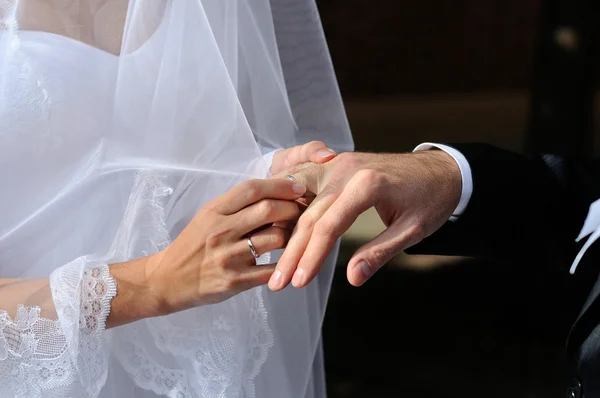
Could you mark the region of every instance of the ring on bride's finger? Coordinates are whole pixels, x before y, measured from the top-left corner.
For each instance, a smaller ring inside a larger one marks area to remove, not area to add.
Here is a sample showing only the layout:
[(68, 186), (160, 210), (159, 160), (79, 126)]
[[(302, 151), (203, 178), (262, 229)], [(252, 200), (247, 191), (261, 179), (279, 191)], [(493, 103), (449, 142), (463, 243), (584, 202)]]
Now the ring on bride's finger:
[(284, 177), (284, 178), (289, 180), (293, 182), (295, 182), (296, 181), (295, 177), (291, 175), (288, 175)]
[(250, 250), (255, 259), (258, 259), (260, 256), (257, 251), (251, 239), (251, 237), (249, 234), (247, 237), (247, 242)]

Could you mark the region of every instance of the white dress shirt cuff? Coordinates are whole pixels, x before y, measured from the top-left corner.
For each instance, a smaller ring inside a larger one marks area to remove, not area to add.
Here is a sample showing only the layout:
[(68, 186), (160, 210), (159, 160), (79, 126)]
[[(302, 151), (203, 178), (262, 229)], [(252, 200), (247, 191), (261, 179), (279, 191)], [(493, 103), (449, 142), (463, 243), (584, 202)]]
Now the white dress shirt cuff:
[(472, 196), (473, 186), (472, 174), (470, 166), (464, 155), (454, 148), (445, 145), (433, 143), (422, 143), (416, 147), (413, 151), (419, 151), (428, 150), (435, 148), (442, 150), (450, 155), (457, 163), (461, 172), (462, 184), (462, 188), (461, 197), (458, 205), (450, 219), (452, 221), (456, 221), (457, 218), (464, 213)]

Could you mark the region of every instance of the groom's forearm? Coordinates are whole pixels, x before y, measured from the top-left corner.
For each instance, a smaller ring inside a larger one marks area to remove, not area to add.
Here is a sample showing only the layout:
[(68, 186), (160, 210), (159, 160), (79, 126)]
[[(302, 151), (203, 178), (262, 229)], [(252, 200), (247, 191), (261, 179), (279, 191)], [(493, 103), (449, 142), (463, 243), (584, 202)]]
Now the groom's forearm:
[(576, 249), (574, 241), (587, 211), (587, 207), (596, 193), (590, 186), (598, 187), (598, 183), (590, 181), (596, 173), (593, 166), (549, 156), (531, 158), (483, 144), (458, 144), (454, 146), (467, 158), (471, 167), (473, 182), (473, 191), (467, 208), (455, 222), (449, 222), (430, 237), (408, 251), (409, 253), (492, 257), (500, 259), (511, 256), (531, 257), (560, 266), (571, 257)]

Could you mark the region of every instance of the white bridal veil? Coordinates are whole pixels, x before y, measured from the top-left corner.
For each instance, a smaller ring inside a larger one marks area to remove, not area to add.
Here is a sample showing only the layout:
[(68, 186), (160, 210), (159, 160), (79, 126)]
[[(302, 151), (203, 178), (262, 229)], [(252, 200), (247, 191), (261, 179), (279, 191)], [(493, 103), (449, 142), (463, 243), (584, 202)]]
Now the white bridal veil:
[(333, 272), (334, 254), (317, 280), (305, 289), (273, 293), (261, 286), (224, 302), (103, 331), (115, 287), (105, 265), (153, 253), (169, 244), (202, 205), (245, 179), (268, 176), (268, 152), (319, 139), (338, 151), (353, 150), (351, 138), (314, 0), (0, 0), (0, 278), (4, 278), (0, 288), (0, 396), (39, 397), (228, 397), (322, 397), (325, 390), (320, 342), (320, 329)]

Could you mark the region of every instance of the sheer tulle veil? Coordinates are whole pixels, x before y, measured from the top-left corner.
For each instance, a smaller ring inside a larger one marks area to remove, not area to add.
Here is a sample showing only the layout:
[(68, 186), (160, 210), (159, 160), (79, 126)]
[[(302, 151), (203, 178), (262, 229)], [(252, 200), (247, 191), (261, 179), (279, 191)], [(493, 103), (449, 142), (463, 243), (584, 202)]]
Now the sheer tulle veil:
[[(340, 152), (352, 150), (352, 141), (314, 0), (0, 0), (0, 278), (47, 278), (51, 275), (51, 291), (35, 291), (16, 302), (9, 289), (0, 285), (0, 311), (23, 304), (15, 320), (0, 312), (0, 381), (10, 396), (65, 396), (142, 397), (159, 395), (173, 397), (322, 397), (325, 393), (320, 333), (335, 260), (334, 252), (316, 280), (304, 290), (290, 288), (276, 294), (261, 286), (224, 302), (107, 330), (96, 340), (77, 333), (78, 328), (90, 322), (95, 311), (102, 311), (103, 295), (111, 295), (110, 286), (93, 284), (89, 308), (81, 303), (80, 281), (96, 280), (94, 264), (126, 260), (153, 253), (169, 244), (203, 204), (248, 178), (263, 178), (269, 175), (268, 152), (319, 139)], [(56, 304), (57, 320), (42, 320), (35, 308), (51, 296)], [(60, 330), (60, 339), (48, 337)], [(276, 259), (274, 253), (261, 260)]]

